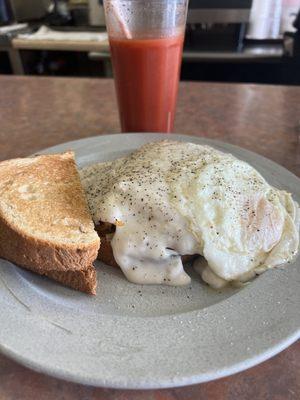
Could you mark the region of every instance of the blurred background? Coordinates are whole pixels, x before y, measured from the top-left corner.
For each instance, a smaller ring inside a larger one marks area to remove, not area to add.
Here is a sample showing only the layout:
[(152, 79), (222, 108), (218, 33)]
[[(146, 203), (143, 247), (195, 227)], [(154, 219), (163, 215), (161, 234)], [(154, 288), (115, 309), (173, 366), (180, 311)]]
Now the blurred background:
[[(190, 0), (182, 67), (181, 79), (186, 80), (216, 81), (223, 82), (246, 82), (293, 85), (300, 85), (300, 0)], [(59, 76), (111, 77), (112, 73), (109, 48), (105, 28), (103, 8), (100, 0), (0, 0), (0, 74)]]

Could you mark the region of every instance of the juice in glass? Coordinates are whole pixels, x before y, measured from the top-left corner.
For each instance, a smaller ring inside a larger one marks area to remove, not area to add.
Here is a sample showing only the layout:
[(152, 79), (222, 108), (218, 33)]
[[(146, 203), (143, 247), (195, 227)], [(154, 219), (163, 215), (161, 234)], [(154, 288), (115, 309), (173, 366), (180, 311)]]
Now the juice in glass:
[(123, 132), (169, 132), (173, 130), (184, 37), (187, 4), (187, 0), (105, 0), (106, 19), (109, 37), (121, 126)]
[(183, 38), (183, 34), (178, 36), (154, 39), (110, 39), (110, 44), (115, 77), (115, 82), (119, 108), (121, 127), (124, 132), (138, 132), (142, 131), (155, 132), (171, 132), (173, 128), (175, 110), (182, 54)]

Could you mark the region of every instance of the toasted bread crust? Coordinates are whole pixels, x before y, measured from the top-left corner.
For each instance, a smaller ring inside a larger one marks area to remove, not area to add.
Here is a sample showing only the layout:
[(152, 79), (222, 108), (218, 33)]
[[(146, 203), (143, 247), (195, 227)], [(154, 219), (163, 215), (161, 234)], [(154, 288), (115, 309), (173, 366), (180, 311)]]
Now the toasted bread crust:
[[(95, 269), (91, 264), (96, 259), (99, 246), (97, 242), (94, 245), (79, 252), (74, 249), (61, 249), (50, 245), (45, 248), (45, 244), (31, 239), (21, 235), (9, 227), (4, 219), (0, 215), (0, 257), (8, 260), (22, 267), (31, 271), (48, 277), (74, 289), (85, 292), (89, 294), (96, 294), (97, 278)], [(54, 270), (52, 269), (59, 266), (60, 270)], [(78, 269), (74, 270), (74, 261)], [(73, 270), (68, 269), (69, 264)]]
[(16, 231), (8, 224), (4, 218), (0, 214), (0, 257), (41, 274), (45, 272), (54, 270), (63, 272), (66, 271), (80, 271), (88, 268), (93, 262), (96, 259), (99, 247), (99, 243), (95, 242), (80, 248), (55, 245), (44, 240), (38, 240)]
[(96, 270), (92, 265), (88, 269), (79, 271), (68, 271), (64, 272), (56, 271), (49, 271), (46, 273), (44, 275), (64, 285), (83, 292), (94, 295), (96, 294), (97, 280)]

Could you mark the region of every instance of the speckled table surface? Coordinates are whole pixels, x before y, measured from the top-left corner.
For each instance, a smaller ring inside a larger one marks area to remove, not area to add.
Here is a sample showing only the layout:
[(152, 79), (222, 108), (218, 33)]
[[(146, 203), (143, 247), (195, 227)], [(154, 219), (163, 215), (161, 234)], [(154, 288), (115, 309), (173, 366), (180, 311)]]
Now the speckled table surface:
[[(275, 161), (300, 176), (300, 87), (199, 83), (181, 83), (180, 88), (175, 132), (193, 135), (199, 135), (218, 139), (250, 149)], [(107, 133), (114, 133), (120, 131), (112, 80), (20, 77), (9, 77), (1, 76), (0, 83), (0, 159), (29, 155), (43, 148), (67, 141)], [(51, 400), (113, 399), (124, 400), (130, 399), (149, 400), (200, 400), (204, 399), (235, 400), (250, 399), (279, 400), (300, 399), (300, 341), (270, 360), (256, 367), (236, 375), (213, 382), (183, 388), (152, 391), (125, 391), (86, 387), (52, 378), (32, 371), (0, 355), (0, 400), (34, 399)]]

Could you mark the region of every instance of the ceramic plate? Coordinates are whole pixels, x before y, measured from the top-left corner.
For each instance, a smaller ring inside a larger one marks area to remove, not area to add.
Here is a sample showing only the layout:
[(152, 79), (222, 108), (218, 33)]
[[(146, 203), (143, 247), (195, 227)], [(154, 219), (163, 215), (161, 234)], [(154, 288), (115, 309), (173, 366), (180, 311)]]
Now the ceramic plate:
[[(267, 272), (242, 289), (229, 289), (221, 291), (214, 291), (203, 284), (188, 266), (193, 281), (188, 287), (142, 286), (128, 283), (119, 270), (96, 263), (98, 274), (98, 295), (93, 297), (63, 287), (51, 281), (20, 269), (6, 261), (0, 260), (0, 349), (4, 354), (33, 369), (64, 379), (91, 385), (118, 388), (155, 388), (172, 387), (208, 381), (238, 372), (262, 362), (290, 345), (300, 336), (300, 264), (299, 257), (293, 264)], [(79, 167), (99, 161), (111, 160), (128, 153), (146, 142), (163, 139), (166, 135), (154, 134), (121, 134), (95, 137), (63, 144), (43, 151), (43, 153), (53, 153), (71, 149), (75, 151)], [(216, 141), (182, 135), (172, 135), (172, 139), (210, 145), (225, 152), (229, 152), (253, 165), (273, 185), (293, 193), (296, 200), (300, 203), (300, 180), (282, 167), (258, 155), (234, 146)]]

